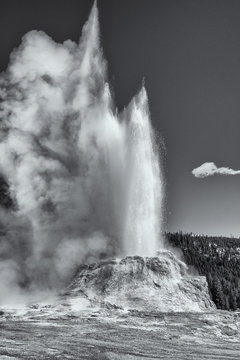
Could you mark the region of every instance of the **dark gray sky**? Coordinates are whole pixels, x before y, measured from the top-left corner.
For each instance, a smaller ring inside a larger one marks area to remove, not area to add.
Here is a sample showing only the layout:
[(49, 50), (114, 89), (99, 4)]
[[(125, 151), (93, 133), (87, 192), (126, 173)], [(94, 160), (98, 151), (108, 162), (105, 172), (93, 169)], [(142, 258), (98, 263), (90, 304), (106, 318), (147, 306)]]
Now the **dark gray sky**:
[[(115, 91), (116, 103), (120, 109), (127, 104), (139, 88), (144, 76), (149, 97), (153, 124), (156, 131), (164, 137), (167, 150), (167, 155), (164, 163), (167, 185), (167, 225), (169, 230), (180, 230), (208, 234), (240, 236), (240, 175), (232, 176), (221, 176), (217, 175), (203, 179), (194, 178), (191, 173), (192, 169), (207, 161), (213, 161), (219, 166), (227, 166), (240, 170), (240, 0), (98, 0), (104, 52), (109, 64), (109, 76)], [(2, 0), (0, 15), (0, 67), (3, 71), (7, 66), (9, 55), (13, 48), (19, 45), (23, 35), (32, 29), (43, 30), (56, 41), (61, 42), (69, 38), (77, 42), (92, 5), (92, 0)]]

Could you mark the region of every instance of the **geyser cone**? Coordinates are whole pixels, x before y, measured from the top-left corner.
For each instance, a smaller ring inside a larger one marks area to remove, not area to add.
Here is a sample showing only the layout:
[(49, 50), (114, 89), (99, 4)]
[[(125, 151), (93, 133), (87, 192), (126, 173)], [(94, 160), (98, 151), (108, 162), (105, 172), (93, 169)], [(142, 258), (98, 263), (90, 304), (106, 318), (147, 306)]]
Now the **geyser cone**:
[[(146, 92), (144, 87), (122, 114), (118, 115), (114, 105), (107, 81), (106, 64), (100, 44), (98, 10), (95, 2), (89, 18), (83, 29), (79, 45), (69, 40), (61, 44), (57, 44), (43, 32), (33, 31), (24, 36), (21, 46), (12, 53), (10, 64), (5, 74), (0, 77), (1, 90), (0, 171), (9, 187), (9, 193), (14, 205), (11, 209), (1, 209), (1, 216), (4, 220), (5, 228), (1, 236), (0, 254), (2, 261), (0, 270), (1, 284), (12, 289), (23, 284), (54, 287), (59, 286), (70, 278), (79, 264), (98, 257), (122, 254), (153, 254), (159, 245), (161, 196), (161, 180), (157, 153), (154, 144), (153, 132), (151, 127)], [(11, 274), (11, 281), (4, 275)]]
[(182, 311), (205, 311), (214, 310), (215, 307), (209, 296), (207, 283), (205, 277), (198, 276), (192, 277), (187, 275), (187, 268), (185, 264), (180, 261), (169, 251), (164, 250), (159, 253), (159, 257), (151, 257), (129, 256), (119, 260), (114, 259), (93, 264), (81, 266), (65, 295), (65, 299), (75, 300), (80, 303), (83, 296), (98, 304), (127, 309), (145, 311), (160, 311), (167, 312), (171, 311), (175, 312)]

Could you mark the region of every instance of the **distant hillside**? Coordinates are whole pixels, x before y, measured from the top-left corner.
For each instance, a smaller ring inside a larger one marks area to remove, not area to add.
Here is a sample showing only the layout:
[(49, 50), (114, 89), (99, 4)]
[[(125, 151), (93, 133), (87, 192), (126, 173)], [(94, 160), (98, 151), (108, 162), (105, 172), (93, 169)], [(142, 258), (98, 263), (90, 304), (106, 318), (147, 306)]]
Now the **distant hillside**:
[(199, 275), (205, 275), (207, 279), (211, 298), (219, 309), (232, 310), (234, 311), (240, 308), (240, 239), (224, 237), (210, 237), (178, 232), (179, 233), (167, 233), (166, 237), (171, 246), (182, 249), (184, 261), (191, 267), (192, 266), (198, 271)]

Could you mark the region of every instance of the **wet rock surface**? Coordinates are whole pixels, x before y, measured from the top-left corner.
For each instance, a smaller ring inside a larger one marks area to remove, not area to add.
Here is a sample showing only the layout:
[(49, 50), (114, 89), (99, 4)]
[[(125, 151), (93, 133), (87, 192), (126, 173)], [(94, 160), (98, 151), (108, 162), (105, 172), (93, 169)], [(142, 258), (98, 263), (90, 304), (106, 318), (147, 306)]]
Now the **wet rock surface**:
[(48, 307), (19, 312), (5, 311), (5, 315), (0, 318), (1, 335), (0, 360), (10, 360), (68, 359), (72, 360), (81, 359), (103, 360), (166, 359), (189, 359), (193, 360), (214, 359), (239, 359), (240, 349), (240, 314), (219, 311), (203, 313), (161, 313), (136, 311), (108, 310), (98, 309), (100, 310), (75, 311), (63, 306), (55, 309)]

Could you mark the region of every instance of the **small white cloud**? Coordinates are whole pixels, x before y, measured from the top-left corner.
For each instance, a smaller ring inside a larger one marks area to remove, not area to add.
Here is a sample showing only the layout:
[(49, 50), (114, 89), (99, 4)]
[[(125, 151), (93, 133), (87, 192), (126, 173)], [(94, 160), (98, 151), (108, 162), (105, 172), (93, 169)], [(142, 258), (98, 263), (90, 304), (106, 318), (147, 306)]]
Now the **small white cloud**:
[(234, 170), (228, 167), (222, 167), (218, 168), (213, 162), (207, 162), (192, 170), (192, 174), (196, 177), (199, 178), (203, 178), (217, 174), (222, 175), (236, 175), (240, 174), (240, 170)]

